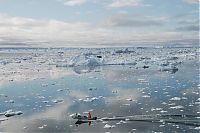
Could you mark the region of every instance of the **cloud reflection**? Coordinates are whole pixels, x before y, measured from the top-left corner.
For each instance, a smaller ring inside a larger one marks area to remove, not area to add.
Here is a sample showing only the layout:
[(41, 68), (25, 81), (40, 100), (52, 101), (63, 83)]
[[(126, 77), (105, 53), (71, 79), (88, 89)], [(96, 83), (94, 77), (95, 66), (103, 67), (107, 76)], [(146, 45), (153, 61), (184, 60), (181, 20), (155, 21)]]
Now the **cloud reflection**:
[[(6, 132), (10, 132), (10, 131), (14, 132), (18, 132), (35, 131), (48, 131), (48, 127), (49, 128), (52, 130), (49, 131), (53, 131), (52, 129), (56, 130), (56, 125), (61, 121), (67, 121), (65, 120), (69, 118), (68, 117), (67, 111), (71, 104), (70, 102), (65, 102), (62, 104), (60, 104), (50, 108), (43, 112), (40, 112), (33, 114), (29, 116), (23, 116), (23, 118), (19, 117), (13, 117), (11, 118), (7, 121), (3, 123), (1, 123), (1, 130)], [(44, 130), (41, 130), (41, 129), (43, 125)], [(50, 125), (53, 126), (55, 127), (50, 127)]]

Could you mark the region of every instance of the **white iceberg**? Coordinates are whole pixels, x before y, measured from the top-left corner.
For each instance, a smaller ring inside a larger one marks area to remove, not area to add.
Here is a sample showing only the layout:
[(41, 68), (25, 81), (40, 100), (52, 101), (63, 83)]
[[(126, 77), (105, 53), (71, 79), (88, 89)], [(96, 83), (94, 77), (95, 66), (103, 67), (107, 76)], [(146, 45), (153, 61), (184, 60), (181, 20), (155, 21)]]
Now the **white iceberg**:
[(98, 58), (99, 56), (85, 54), (81, 54), (77, 56), (76, 56), (69, 61), (68, 65), (73, 67), (76, 66), (97, 66), (102, 65), (104, 60), (102, 59), (104, 58)]

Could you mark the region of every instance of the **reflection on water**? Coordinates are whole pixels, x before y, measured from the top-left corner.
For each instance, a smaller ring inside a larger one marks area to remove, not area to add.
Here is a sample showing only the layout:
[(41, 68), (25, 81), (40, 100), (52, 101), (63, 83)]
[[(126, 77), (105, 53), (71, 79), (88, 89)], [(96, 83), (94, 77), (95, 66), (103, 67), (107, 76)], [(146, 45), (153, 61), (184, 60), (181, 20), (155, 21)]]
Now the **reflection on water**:
[[(127, 66), (102, 66), (98, 71), (94, 71), (90, 73), (84, 73), (80, 74), (74, 73), (70, 69), (56, 68), (60, 71), (69, 71), (69, 74), (64, 74), (61, 76), (57, 76), (54, 78), (53, 74), (47, 78), (39, 78), (34, 80), (17, 82), (10, 82), (1, 86), (0, 87), (0, 113), (10, 109), (14, 111), (22, 111), (24, 114), (11, 117), (0, 123), (0, 131), (11, 132), (84, 132), (170, 132), (174, 131), (181, 132), (199, 132), (199, 126), (192, 125), (186, 125), (178, 123), (158, 121), (160, 122), (121, 120), (115, 120), (93, 121), (90, 125), (86, 122), (78, 126), (74, 123), (78, 122), (71, 118), (69, 114), (76, 113), (82, 113), (90, 111), (92, 115), (98, 117), (98, 118), (120, 116), (148, 115), (152, 116), (161, 115), (192, 115), (199, 116), (200, 112), (199, 107), (200, 102), (199, 93), (199, 79), (198, 64), (196, 60), (187, 62), (175, 73), (170, 73), (158, 71), (152, 68), (145, 69)], [(0, 115), (0, 119), (6, 118), (4, 115)]]

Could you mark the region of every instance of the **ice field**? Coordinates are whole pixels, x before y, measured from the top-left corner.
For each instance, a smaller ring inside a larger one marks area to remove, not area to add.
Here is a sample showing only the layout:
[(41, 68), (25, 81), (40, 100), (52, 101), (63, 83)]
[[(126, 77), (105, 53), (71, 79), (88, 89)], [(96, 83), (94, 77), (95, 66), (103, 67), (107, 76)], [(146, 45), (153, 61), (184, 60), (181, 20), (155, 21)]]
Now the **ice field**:
[[(101, 48), (85, 49), (81, 48), (77, 49), (61, 48), (48, 49), (44, 48), (0, 48), (0, 131), (5, 132), (46, 132), (50, 131), (55, 132), (170, 132), (174, 131), (181, 132), (199, 132), (200, 128), (200, 102), (199, 65), (199, 47), (131, 47), (129, 48)], [(77, 124), (75, 120), (69, 116), (74, 113), (86, 114), (87, 112), (91, 112), (92, 116), (100, 117), (102, 121), (92, 121), (90, 125), (88, 122)]]

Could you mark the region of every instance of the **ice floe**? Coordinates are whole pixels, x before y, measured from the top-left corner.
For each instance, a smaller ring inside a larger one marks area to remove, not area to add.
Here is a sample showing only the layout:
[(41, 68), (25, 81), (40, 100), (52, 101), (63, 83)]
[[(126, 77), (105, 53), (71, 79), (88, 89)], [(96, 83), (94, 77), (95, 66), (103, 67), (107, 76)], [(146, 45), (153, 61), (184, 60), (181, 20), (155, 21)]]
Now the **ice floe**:
[(86, 97), (86, 99), (78, 99), (79, 101), (88, 102), (94, 102), (95, 101), (103, 98), (103, 96), (100, 96), (96, 97)]
[(173, 106), (169, 108), (171, 109), (183, 109), (184, 107), (180, 105), (176, 105), (178, 106)]
[(174, 101), (178, 101), (182, 99), (179, 97), (174, 97), (169, 100)]
[(19, 115), (23, 114), (22, 111), (18, 111), (8, 110), (4, 112), (4, 115), (7, 117), (16, 116), (14, 115)]
[(63, 103), (65, 101), (62, 99), (55, 99), (51, 101), (54, 103)]
[(115, 125), (111, 125), (107, 124), (103, 127), (106, 129), (110, 129), (116, 127)]

